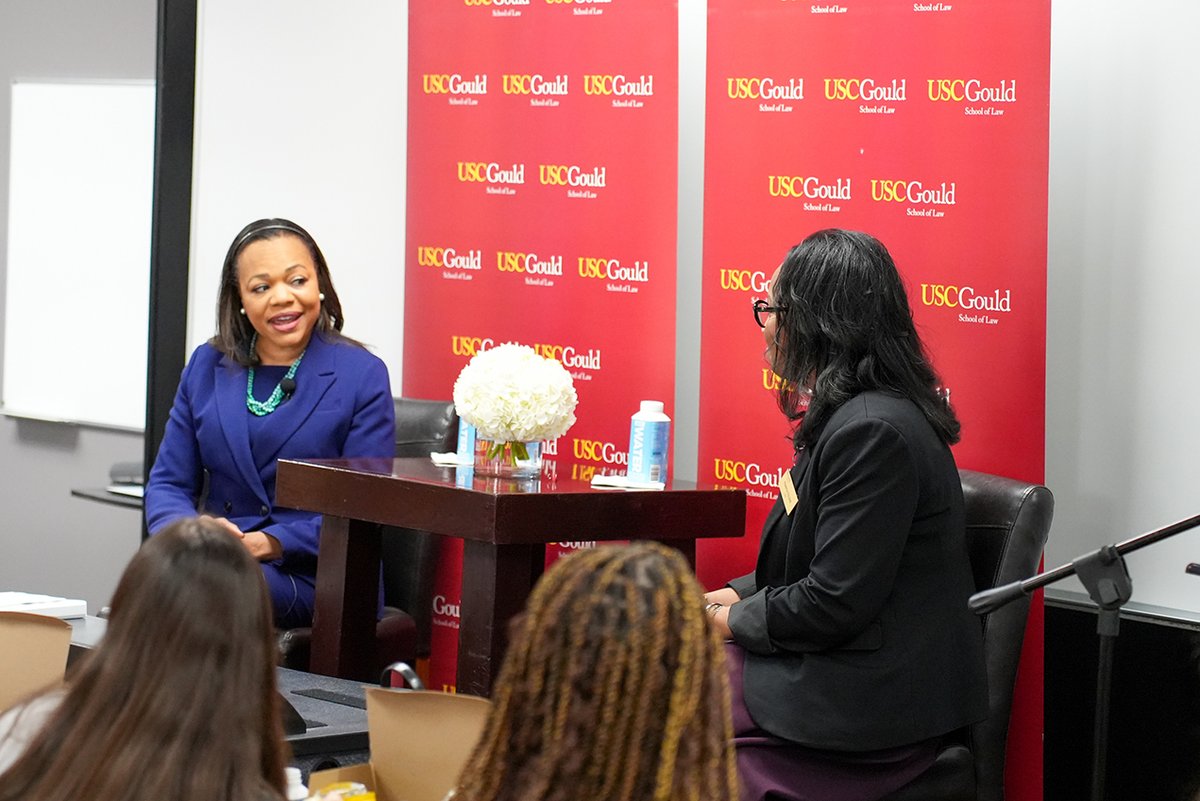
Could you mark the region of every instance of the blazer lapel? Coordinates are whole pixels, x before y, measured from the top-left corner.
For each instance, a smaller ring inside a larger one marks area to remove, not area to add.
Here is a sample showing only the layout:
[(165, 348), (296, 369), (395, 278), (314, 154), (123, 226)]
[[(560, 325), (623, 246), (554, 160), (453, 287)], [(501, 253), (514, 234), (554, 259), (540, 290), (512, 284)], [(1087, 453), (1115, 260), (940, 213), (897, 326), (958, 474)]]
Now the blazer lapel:
[(324, 342), (319, 333), (314, 332), (296, 375), (296, 391), (293, 397), (280, 404), (272, 414), (274, 424), (265, 428), (258, 448), (260, 456), (267, 462), (274, 462), (279, 451), (319, 406), (322, 399), (336, 381), (336, 361), (334, 357), (334, 346)]
[[(764, 565), (772, 560), (767, 558), (774, 544), (773, 540), (779, 536), (787, 536), (791, 529), (791, 515), (785, 513), (783, 502), (781, 496), (775, 502), (765, 520), (760, 545), (760, 557), (757, 570), (757, 578), (760, 587), (765, 586), (762, 582), (767, 578), (760, 573)], [(802, 451), (795, 465), (780, 477), (780, 481), (790, 481), (798, 488), (802, 483), (810, 462), (807, 448)], [(792, 509), (792, 515), (797, 513), (797, 508)]]
[(214, 381), (219, 421), (224, 435), (230, 458), (248, 488), (265, 503), (268, 499), (263, 482), (256, 468), (249, 441), (247, 417), (249, 413), (245, 405), (246, 382), (246, 371), (226, 357), (222, 357), (214, 367)]

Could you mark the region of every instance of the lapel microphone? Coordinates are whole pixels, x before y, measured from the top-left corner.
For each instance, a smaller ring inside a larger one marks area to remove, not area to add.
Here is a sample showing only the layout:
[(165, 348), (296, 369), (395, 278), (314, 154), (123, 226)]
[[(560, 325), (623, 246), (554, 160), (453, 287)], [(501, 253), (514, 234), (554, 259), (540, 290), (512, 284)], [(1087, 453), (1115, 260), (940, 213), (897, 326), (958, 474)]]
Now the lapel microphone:
[(283, 393), (283, 400), (287, 400), (291, 398), (296, 389), (296, 383), (294, 379), (286, 377), (281, 380), (279, 385)]

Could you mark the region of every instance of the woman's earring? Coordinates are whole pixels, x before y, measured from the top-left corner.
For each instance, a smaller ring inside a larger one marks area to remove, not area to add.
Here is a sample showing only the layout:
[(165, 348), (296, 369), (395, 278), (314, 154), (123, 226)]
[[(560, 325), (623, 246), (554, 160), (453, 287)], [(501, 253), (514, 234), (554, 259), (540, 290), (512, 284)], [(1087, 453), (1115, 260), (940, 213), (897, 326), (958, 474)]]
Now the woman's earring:
[(323, 293), (319, 293), (319, 300), (322, 302), (326, 301), (325, 300), (325, 294)]
[(245, 316), (246, 312), (243, 306), (239, 311), (242, 316)]

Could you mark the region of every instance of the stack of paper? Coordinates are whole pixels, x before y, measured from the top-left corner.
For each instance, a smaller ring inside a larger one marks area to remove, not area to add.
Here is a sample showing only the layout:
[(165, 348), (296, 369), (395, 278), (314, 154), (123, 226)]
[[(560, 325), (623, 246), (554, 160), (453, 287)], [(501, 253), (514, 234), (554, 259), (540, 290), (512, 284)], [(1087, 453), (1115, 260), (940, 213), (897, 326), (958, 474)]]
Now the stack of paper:
[(11, 591), (0, 591), (0, 611), (12, 611), (46, 615), (61, 618), (76, 618), (85, 617), (87, 613), (86, 601), (53, 596)]

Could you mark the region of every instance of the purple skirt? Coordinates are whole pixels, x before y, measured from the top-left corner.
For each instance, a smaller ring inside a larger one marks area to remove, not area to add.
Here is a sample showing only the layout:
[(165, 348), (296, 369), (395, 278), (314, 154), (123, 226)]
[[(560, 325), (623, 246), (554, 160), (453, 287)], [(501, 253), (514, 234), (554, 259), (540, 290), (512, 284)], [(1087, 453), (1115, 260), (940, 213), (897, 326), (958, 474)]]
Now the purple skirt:
[(877, 801), (913, 780), (933, 764), (939, 745), (938, 739), (890, 749), (864, 752), (836, 752), (808, 748), (774, 736), (756, 726), (745, 704), (743, 688), (744, 650), (732, 642), (725, 644), (729, 670), (734, 738), (742, 801)]

